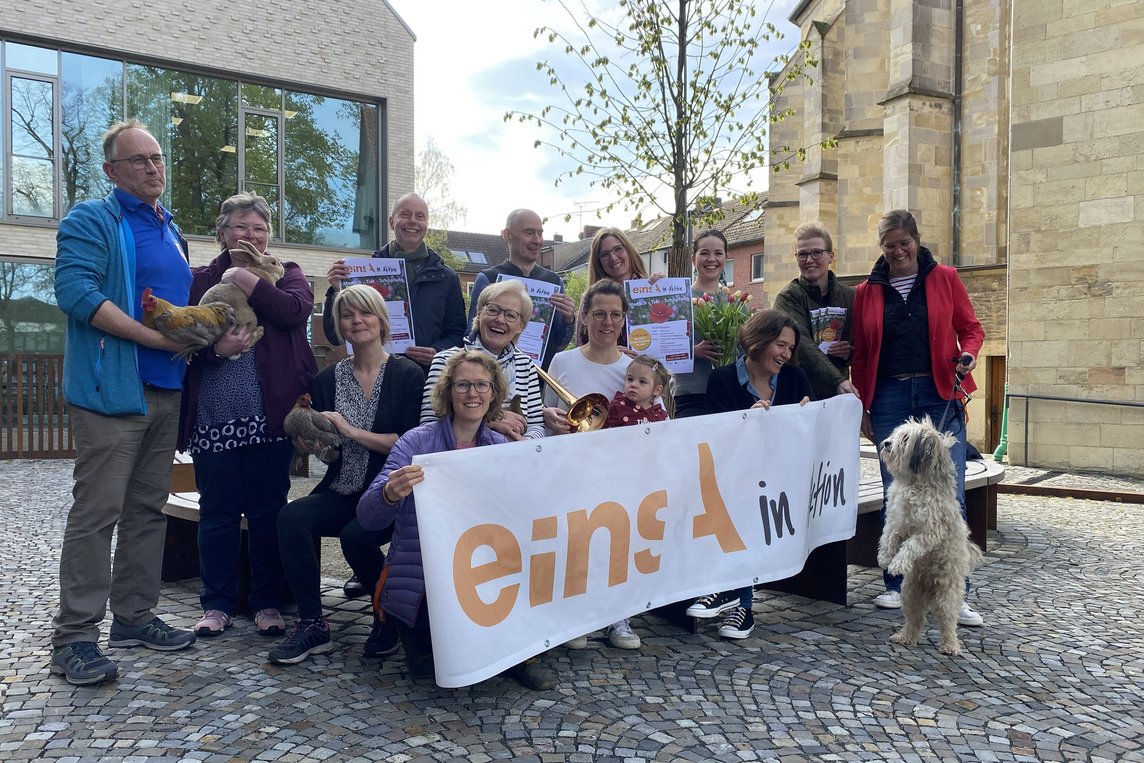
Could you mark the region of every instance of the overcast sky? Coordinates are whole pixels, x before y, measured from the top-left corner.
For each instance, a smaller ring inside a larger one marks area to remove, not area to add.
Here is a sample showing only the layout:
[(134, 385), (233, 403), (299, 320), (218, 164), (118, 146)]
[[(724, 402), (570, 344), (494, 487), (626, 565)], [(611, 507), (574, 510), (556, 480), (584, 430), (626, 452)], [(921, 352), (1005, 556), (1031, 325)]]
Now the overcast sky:
[[(430, 136), (454, 164), (453, 197), (469, 210), (466, 219), (452, 228), (483, 233), (499, 233), (507, 213), (517, 207), (530, 207), (546, 218), (546, 238), (560, 232), (570, 241), (585, 224), (628, 226), (635, 213), (615, 210), (600, 221), (594, 213), (608, 198), (604, 191), (581, 184), (552, 185), (562, 165), (554, 149), (532, 147), (541, 134), (535, 126), (503, 122), (507, 110), (537, 111), (550, 100), (549, 84), (536, 70), (536, 61), (546, 58), (556, 63), (564, 58), (557, 48), (533, 37), (534, 29), (543, 25), (564, 29), (570, 26), (566, 14), (555, 0), (498, 0), (493, 4), (464, 0), (388, 0), (415, 33), (415, 140), (418, 153)], [(798, 0), (776, 0), (767, 16), (787, 37), (776, 45), (775, 52), (786, 52), (797, 43), (797, 30), (785, 20)], [(589, 6), (616, 10), (616, 3), (586, 0)], [(760, 13), (768, 1), (760, 0)]]

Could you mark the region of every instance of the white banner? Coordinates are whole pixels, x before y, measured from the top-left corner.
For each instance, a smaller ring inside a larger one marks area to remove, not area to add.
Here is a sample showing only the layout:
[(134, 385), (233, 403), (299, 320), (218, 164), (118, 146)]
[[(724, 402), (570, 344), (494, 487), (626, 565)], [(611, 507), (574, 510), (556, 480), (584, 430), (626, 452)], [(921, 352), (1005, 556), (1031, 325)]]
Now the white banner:
[(847, 394), (822, 402), (712, 415), (415, 457), (425, 470), (425, 480), (415, 490), (437, 681), (444, 688), (471, 685), (563, 642), (651, 608), (715, 592), (786, 578), (800, 571), (814, 547), (854, 536), (858, 502), (860, 403)]

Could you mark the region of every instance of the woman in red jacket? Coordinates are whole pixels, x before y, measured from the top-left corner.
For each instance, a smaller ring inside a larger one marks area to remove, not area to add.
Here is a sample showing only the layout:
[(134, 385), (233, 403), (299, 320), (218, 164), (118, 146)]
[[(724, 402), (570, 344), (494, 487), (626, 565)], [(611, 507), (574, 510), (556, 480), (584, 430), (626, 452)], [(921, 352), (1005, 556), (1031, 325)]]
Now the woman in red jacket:
[[(965, 517), (964, 487), (966, 447), (965, 419), (962, 401), (954, 393), (954, 371), (965, 376), (962, 386), (968, 394), (976, 388), (971, 373), (985, 336), (955, 269), (936, 262), (929, 250), (921, 245), (916, 220), (908, 210), (892, 210), (883, 215), (877, 231), (882, 252), (867, 281), (858, 286), (855, 298), (852, 381), (867, 409), (862, 422), (863, 434), (880, 446), (894, 429), (908, 418), (928, 415), (934, 423), (957, 437), (952, 453), (956, 469), (959, 504)], [(883, 573), (886, 591), (874, 600), (880, 608), (900, 609), (901, 577)], [(966, 626), (982, 626), (982, 617), (963, 602), (959, 623)], [(882, 485), (887, 492), (892, 478), (881, 464)]]

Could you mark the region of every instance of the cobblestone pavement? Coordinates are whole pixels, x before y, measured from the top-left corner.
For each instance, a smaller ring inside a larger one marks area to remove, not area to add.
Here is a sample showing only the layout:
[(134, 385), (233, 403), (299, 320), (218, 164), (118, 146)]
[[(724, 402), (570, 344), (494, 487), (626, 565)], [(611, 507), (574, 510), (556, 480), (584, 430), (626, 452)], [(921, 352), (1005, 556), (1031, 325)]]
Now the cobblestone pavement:
[[(48, 674), (50, 620), (57, 603), (57, 552), (69, 500), (70, 462), (0, 462), (0, 509), (8, 523), (0, 541), (0, 619), (0, 761), (52, 758), (75, 760), (523, 760), (918, 761), (1144, 761), (1144, 546), (1144, 506), (1005, 495), (999, 499), (999, 525), (984, 567), (976, 573), (972, 602), (986, 617), (986, 628), (961, 630), (968, 649), (961, 659), (939, 655), (935, 629), (920, 646), (907, 650), (887, 643), (900, 613), (876, 610), (869, 601), (881, 588), (877, 571), (852, 567), (849, 607), (763, 593), (756, 595), (756, 632), (742, 643), (719, 640), (710, 628), (695, 636), (651, 614), (634, 618), (645, 647), (633, 652), (612, 649), (599, 636), (583, 651), (554, 650), (544, 658), (560, 673), (558, 688), (537, 694), (503, 677), (453, 691), (407, 677), (400, 656), (382, 665), (359, 658), (368, 623), (365, 601), (347, 601), (329, 580), (335, 650), (286, 669), (265, 662), (268, 643), (243, 618), (225, 635), (176, 653), (112, 649), (122, 674), (116, 684), (75, 688)], [(159, 611), (179, 625), (193, 625), (199, 610), (193, 584), (165, 585)]]

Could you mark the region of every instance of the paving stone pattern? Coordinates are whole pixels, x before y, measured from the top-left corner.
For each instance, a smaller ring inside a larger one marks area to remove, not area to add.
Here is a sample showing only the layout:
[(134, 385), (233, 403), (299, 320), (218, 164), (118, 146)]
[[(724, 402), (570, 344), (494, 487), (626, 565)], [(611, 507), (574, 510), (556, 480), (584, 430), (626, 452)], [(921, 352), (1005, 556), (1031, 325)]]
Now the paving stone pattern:
[[(697, 636), (653, 615), (636, 616), (633, 623), (645, 641), (642, 651), (613, 650), (598, 633), (585, 651), (554, 650), (543, 658), (559, 672), (558, 687), (538, 694), (500, 677), (452, 691), (407, 676), (400, 653), (382, 664), (359, 658), (368, 627), (367, 604), (342, 598), (338, 580), (327, 581), (335, 650), (294, 667), (274, 667), (264, 660), (272, 641), (260, 638), (247, 618), (223, 635), (182, 652), (160, 653), (140, 649), (110, 650), (122, 673), (117, 682), (99, 687), (73, 687), (48, 673), (50, 620), (57, 605), (57, 555), (70, 495), (70, 461), (0, 461), (0, 505), (7, 527), (0, 539), (0, 708), (0, 760), (157, 760), (376, 761), (517, 759), (548, 762), (609, 760), (774, 761), (1144, 761), (1144, 572), (1144, 506), (1002, 495), (999, 526), (985, 566), (975, 574), (972, 602), (986, 617), (985, 629), (961, 629), (968, 649), (961, 659), (940, 656), (933, 627), (922, 645), (908, 650), (887, 643), (901, 613), (876, 610), (869, 601), (881, 588), (878, 571), (853, 567), (849, 607), (758, 592), (755, 634), (741, 643), (720, 640), (709, 625)], [(159, 611), (171, 622), (190, 627), (199, 614), (194, 582), (165, 585)]]

